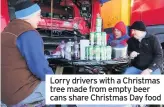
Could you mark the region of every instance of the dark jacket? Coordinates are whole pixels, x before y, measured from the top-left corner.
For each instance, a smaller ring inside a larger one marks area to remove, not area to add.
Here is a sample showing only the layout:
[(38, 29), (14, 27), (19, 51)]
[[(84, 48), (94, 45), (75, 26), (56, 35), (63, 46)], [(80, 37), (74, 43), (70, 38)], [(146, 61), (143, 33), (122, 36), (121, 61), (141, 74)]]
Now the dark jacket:
[(1, 63), (1, 68), (2, 66), (1, 73), (2, 77), (1, 81), (2, 91), (2, 102), (8, 105), (13, 105), (18, 103), (30, 95), (34, 90), (40, 82), (40, 80), (34, 75), (30, 72), (26, 62), (24, 58), (19, 51), (16, 45), (16, 43), (17, 37), (18, 37), (24, 32), (31, 30), (37, 32), (30, 24), (22, 20), (21, 20), (16, 19), (11, 22), (8, 25), (4, 30), (1, 35), (1, 49), (2, 47), (1, 54), (2, 58)]
[(135, 51), (139, 53), (140, 53), (137, 57), (133, 59), (131, 64), (137, 68), (143, 70), (149, 68), (153, 70), (153, 71), (157, 69), (158, 68), (160, 68), (162, 61), (163, 57), (162, 59), (163, 52), (162, 54), (162, 48), (157, 38), (157, 37), (154, 36), (149, 34), (145, 34), (147, 35), (141, 40), (143, 41), (140, 42), (136, 39), (133, 37), (130, 38), (127, 43), (128, 43), (128, 54), (129, 54), (133, 51)]

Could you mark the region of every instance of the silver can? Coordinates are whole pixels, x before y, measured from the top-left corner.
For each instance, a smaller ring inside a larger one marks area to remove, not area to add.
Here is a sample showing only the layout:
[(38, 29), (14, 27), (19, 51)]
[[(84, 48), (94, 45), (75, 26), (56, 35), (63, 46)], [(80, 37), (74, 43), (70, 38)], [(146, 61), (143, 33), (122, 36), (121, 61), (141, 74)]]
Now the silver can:
[(97, 32), (96, 31), (95, 38), (95, 44), (97, 45), (101, 45), (101, 33)]
[(97, 16), (96, 21), (96, 26), (102, 27), (102, 18), (99, 16)]
[(106, 32), (102, 32), (101, 38), (102, 44), (102, 46), (107, 46), (107, 36)]
[(101, 32), (102, 31), (102, 27), (96, 26), (96, 32)]
[(89, 49), (88, 51), (89, 47), (85, 47), (85, 59), (88, 60), (89, 58), (88, 59), (89, 55)]
[(112, 52), (112, 47), (110, 46), (106, 46), (106, 58), (107, 60), (111, 60)]
[(96, 33), (92, 32), (90, 34), (90, 44), (93, 45), (94, 45), (94, 42), (95, 34)]
[(100, 52), (101, 54), (101, 60), (107, 60), (106, 54), (107, 56), (106, 47), (107, 46), (101, 46)]
[(94, 47), (93, 46), (89, 46), (88, 49), (88, 58), (89, 60), (93, 60), (94, 58)]
[(100, 46), (95, 46), (95, 60), (100, 61), (100, 56), (101, 52), (100, 54), (101, 50), (100, 52)]

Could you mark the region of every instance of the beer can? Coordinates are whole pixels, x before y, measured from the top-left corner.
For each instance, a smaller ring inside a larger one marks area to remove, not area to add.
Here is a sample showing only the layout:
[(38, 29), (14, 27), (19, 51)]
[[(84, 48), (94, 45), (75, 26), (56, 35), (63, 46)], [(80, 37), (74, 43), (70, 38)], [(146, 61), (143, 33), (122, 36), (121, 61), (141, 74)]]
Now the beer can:
[(93, 53), (94, 49), (93, 46), (89, 46), (88, 49), (88, 58), (89, 60), (93, 60), (94, 56), (94, 53), (93, 55), (94, 52)]
[(112, 51), (112, 47), (110, 46), (106, 46), (106, 58), (107, 60), (111, 60)]
[(96, 32), (101, 32), (102, 31), (102, 27), (98, 26), (96, 26)]
[(99, 18), (96, 18), (96, 26), (102, 27), (102, 21), (101, 17), (97, 17)]
[(97, 45), (101, 45), (101, 33), (97, 32), (96, 31), (95, 38), (95, 44)]
[(102, 37), (101, 42), (102, 40), (102, 46), (106, 46), (107, 44), (107, 36), (106, 32), (102, 32), (101, 39)]
[(107, 60), (107, 49), (105, 45), (104, 48), (104, 59)]
[(106, 50), (106, 46), (101, 46), (100, 52), (101, 54), (101, 60), (107, 60), (106, 56), (107, 54)]
[(100, 61), (100, 46), (95, 46), (95, 60)]
[(85, 47), (85, 59), (88, 60), (89, 54), (89, 49), (88, 51), (89, 47)]
[(95, 34), (96, 33), (92, 32), (90, 34), (90, 44), (93, 45), (94, 45), (94, 42)]

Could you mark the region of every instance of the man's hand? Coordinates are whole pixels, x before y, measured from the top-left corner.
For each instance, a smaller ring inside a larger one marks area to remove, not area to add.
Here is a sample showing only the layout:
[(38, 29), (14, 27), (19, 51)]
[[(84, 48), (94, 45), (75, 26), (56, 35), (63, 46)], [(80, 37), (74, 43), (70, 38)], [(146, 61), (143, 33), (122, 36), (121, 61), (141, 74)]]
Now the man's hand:
[(133, 51), (132, 53), (131, 51), (130, 58), (133, 59), (139, 55), (140, 54), (135, 51)]
[(144, 70), (143, 70), (141, 74), (142, 75), (150, 75), (152, 71), (152, 70), (148, 68)]

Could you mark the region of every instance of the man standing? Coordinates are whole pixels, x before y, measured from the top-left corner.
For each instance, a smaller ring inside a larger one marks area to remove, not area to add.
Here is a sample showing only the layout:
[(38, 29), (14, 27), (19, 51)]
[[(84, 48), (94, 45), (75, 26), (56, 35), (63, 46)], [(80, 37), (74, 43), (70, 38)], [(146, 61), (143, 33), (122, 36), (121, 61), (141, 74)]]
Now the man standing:
[(133, 23), (131, 27), (131, 32), (133, 36), (133, 37), (130, 38), (127, 43), (128, 43), (128, 53), (130, 56), (130, 57), (132, 60), (131, 65), (132, 63), (132, 67), (127, 68), (125, 72), (125, 74), (161, 74), (160, 69), (159, 69), (161, 65), (162, 61), (162, 48), (157, 38), (157, 37), (154, 36), (149, 34), (146, 32), (146, 28), (145, 24), (141, 21), (137, 21)]
[(16, 13), (15, 11), (16, 18), (8, 24), (8, 25), (4, 30), (1, 35), (2, 57), (2, 61), (1, 65), (2, 69), (1, 73), (2, 75), (2, 102), (9, 106), (16, 105), (21, 106), (19, 105), (25, 104), (34, 103), (32, 102), (40, 101), (45, 99), (45, 75), (48, 74), (54, 74), (52, 70), (48, 65), (48, 63), (44, 56), (44, 48), (42, 39), (40, 35), (35, 29), (41, 19), (40, 17), (41, 11), (40, 7), (36, 4), (34, 4), (28, 0), (23, 0), (22, 2), (18, 3), (15, 7)]

